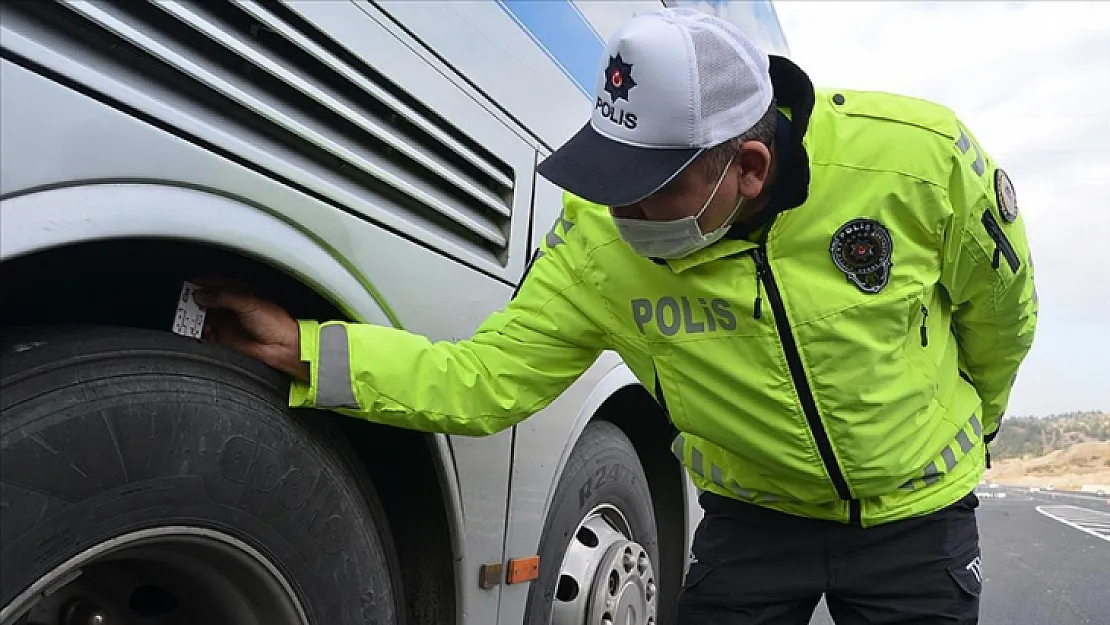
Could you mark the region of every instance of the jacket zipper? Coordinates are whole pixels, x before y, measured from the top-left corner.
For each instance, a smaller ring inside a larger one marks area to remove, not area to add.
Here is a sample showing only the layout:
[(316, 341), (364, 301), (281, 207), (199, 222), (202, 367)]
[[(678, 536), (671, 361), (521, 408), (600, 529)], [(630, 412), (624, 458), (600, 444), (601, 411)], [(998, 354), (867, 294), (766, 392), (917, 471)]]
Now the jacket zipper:
[(921, 305), (922, 319), (920, 328), (921, 346), (926, 348), (928, 345), (928, 338), (927, 321), (929, 312), (927, 307), (923, 304)]
[(859, 523), (859, 502), (853, 498), (843, 473), (837, 462), (827, 433), (820, 419), (813, 395), (804, 371), (797, 345), (787, 319), (784, 304), (776, 281), (766, 258), (765, 239), (757, 249), (751, 250), (758, 274), (762, 279), (788, 365), (809, 427), (813, 435), (823, 462), (839, 497), (850, 502), (850, 514), (853, 525)]
[(982, 222), (988, 233), (996, 245), (992, 263), (993, 269), (998, 269), (1000, 262), (1000, 255), (1005, 257), (1012, 272), (1017, 272), (1020, 267), (1020, 260), (1008, 239), (990, 210), (985, 210), (982, 217)]

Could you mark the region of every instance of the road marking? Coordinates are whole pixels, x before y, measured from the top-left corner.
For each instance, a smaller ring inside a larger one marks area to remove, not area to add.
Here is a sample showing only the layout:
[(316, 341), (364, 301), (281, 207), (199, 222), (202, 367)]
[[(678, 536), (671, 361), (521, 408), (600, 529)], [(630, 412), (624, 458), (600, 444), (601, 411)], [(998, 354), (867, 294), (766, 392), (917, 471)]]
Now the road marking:
[(1110, 513), (1102, 512), (1070, 505), (1044, 505), (1035, 507), (1038, 513), (1085, 533), (1110, 543)]

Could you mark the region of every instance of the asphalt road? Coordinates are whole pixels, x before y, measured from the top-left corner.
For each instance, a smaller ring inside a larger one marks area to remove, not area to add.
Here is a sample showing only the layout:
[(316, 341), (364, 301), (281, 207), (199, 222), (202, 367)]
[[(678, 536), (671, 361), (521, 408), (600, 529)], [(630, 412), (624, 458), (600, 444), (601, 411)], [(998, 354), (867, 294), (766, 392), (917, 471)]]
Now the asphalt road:
[[(985, 578), (979, 625), (1110, 625), (1110, 499), (1103, 497), (1042, 493), (1030, 494), (1025, 488), (982, 489), (979, 519)], [(833, 623), (822, 602), (810, 625), (829, 625)], [(1006, 493), (1005, 498), (995, 498), (998, 492)]]

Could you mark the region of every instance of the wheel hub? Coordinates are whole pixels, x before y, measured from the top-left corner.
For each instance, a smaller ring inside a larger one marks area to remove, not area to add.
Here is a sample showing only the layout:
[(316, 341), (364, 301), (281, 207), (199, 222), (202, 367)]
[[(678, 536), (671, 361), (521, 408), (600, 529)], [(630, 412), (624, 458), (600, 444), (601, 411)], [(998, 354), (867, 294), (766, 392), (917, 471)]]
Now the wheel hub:
[(624, 540), (612, 545), (603, 559), (593, 586), (593, 596), (590, 602), (587, 623), (606, 625), (653, 625), (655, 614), (655, 590), (654, 574), (646, 551), (634, 541)]
[(564, 557), (553, 602), (550, 623), (556, 625), (655, 625), (657, 610), (657, 589), (654, 569), (647, 551), (632, 538), (628, 523), (620, 512), (611, 506), (602, 506), (587, 515), (572, 538)]
[(60, 621), (60, 625), (111, 625), (106, 613), (100, 606), (83, 600), (77, 600), (67, 605), (64, 610)]
[(108, 540), (72, 557), (34, 583), (7, 605), (0, 607), (0, 625), (147, 625), (198, 625), (231, 622), (243, 625), (302, 625), (308, 620), (288, 581), (262, 554), (231, 536), (206, 528), (173, 526), (140, 530)]

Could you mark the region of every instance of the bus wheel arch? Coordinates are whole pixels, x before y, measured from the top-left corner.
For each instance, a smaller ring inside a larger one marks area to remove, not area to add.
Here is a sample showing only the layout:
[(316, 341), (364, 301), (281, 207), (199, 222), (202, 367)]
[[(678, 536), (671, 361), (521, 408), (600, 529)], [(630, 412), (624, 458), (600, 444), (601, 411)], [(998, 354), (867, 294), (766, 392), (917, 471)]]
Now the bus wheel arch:
[[(0, 309), (0, 326), (6, 331), (21, 331), (21, 327), (46, 323), (57, 326), (101, 325), (107, 328), (137, 328), (167, 332), (181, 281), (200, 272), (216, 272), (261, 288), (265, 295), (297, 315), (308, 318), (349, 319), (334, 304), (297, 278), (257, 258), (215, 244), (158, 237), (135, 237), (74, 243), (9, 259), (0, 264), (0, 276), (7, 292), (19, 305)], [(402, 565), (401, 578), (409, 625), (443, 625), (456, 621), (458, 591), (452, 554), (456, 552), (444, 488), (439, 467), (442, 460), (430, 435), (377, 425), (325, 411), (300, 411), (309, 419), (325, 420), (352, 442), (353, 455), (344, 459), (368, 474), (385, 508), (391, 539)], [(389, 478), (395, 475), (400, 462), (411, 477), (407, 489), (396, 489)], [(43, 284), (54, 286), (54, 293), (38, 287)]]

